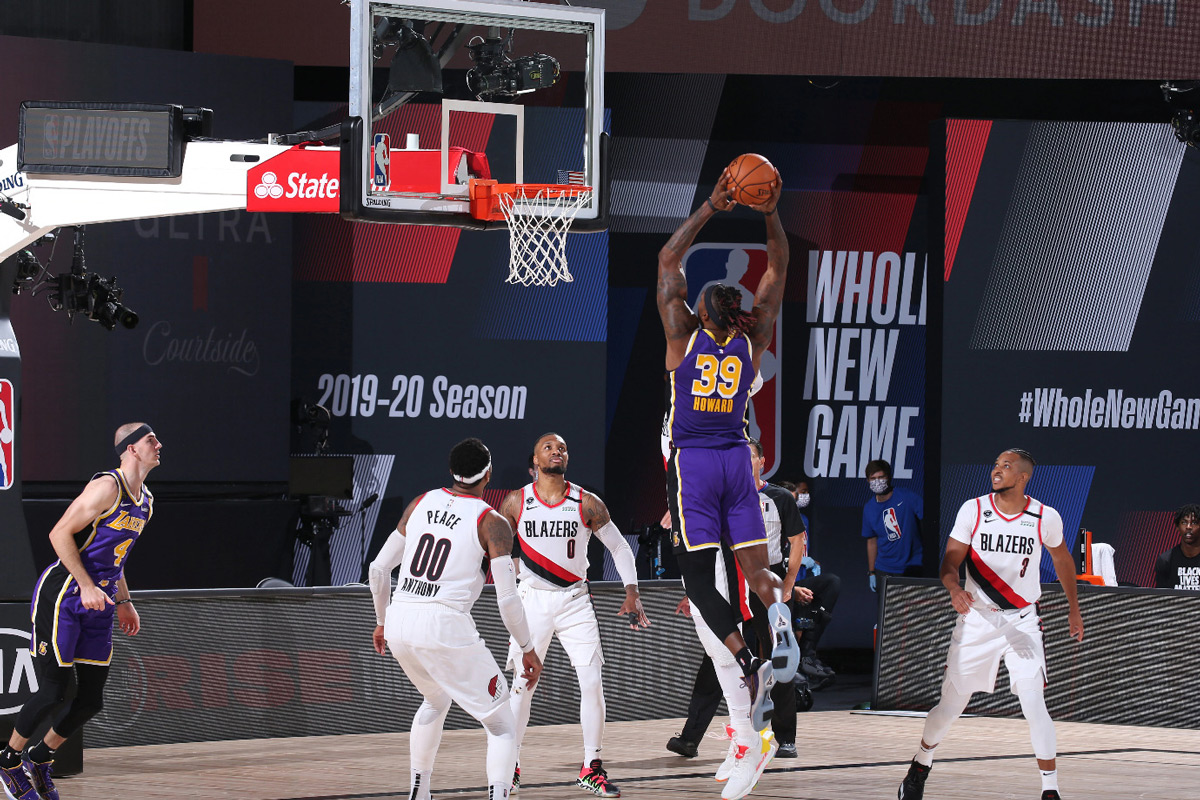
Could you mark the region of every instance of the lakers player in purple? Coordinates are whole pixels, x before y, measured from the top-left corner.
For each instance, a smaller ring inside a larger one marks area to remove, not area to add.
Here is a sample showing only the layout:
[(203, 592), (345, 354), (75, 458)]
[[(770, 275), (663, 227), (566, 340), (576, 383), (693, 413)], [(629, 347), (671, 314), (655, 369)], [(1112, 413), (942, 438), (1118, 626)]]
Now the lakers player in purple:
[[(765, 526), (758, 500), (747, 430), (747, 406), (763, 352), (768, 348), (781, 306), (789, 255), (788, 243), (776, 210), (781, 196), (781, 182), (777, 173), (770, 197), (752, 208), (765, 214), (768, 264), (757, 288), (752, 313), (743, 312), (741, 291), (736, 286), (708, 285), (692, 311), (681, 261), (703, 225), (716, 213), (733, 208), (725, 172), (710, 197), (677, 230), (659, 253), (657, 300), (666, 338), (666, 367), (670, 376), (668, 502), (672, 517), (672, 537), (689, 599), (710, 629), (735, 656), (751, 691), (754, 726), (761, 731), (770, 712), (769, 690), (776, 679), (787, 682), (794, 676), (799, 654), (779, 578), (769, 570)], [(733, 610), (714, 579), (718, 548), (731, 547), (749, 585), (770, 610), (774, 647), (770, 663), (753, 659), (736, 625)]]
[[(113, 649), (113, 617), (126, 635), (137, 635), (141, 620), (133, 606), (125, 576), (125, 566), (153, 510), (153, 497), (143, 480), (159, 464), (162, 445), (148, 424), (134, 422), (119, 427), (113, 440), (121, 466), (95, 475), (54, 526), (49, 536), (58, 558), (37, 580), (31, 611), (33, 626), (31, 644), (39, 689), (22, 706), (7, 746), (0, 753), (0, 778), (10, 800), (57, 800), (59, 795), (50, 776), (55, 750), (86, 721), (99, 712)], [(27, 748), (31, 735), (51, 714), (57, 714), (42, 741)], [(74, 700), (61, 707), (73, 684), (76, 690)]]

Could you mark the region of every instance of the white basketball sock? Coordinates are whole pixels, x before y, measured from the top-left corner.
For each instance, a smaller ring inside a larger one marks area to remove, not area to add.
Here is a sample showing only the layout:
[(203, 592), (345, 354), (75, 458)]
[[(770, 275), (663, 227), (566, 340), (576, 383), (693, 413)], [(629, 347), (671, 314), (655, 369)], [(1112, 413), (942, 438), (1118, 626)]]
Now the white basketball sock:
[(431, 800), (430, 787), (431, 775), (431, 771), (419, 771), (414, 769), (410, 769), (410, 792), (407, 800)]
[(937, 747), (937, 743), (927, 748), (923, 742), (919, 747), (914, 759), (917, 763), (928, 767), (932, 765), (934, 751)]
[(1052, 790), (1058, 791), (1057, 770), (1048, 771), (1040, 770), (1043, 791)]
[(752, 725), (750, 714), (751, 709), (750, 697), (741, 668), (731, 657), (726, 663), (714, 663), (714, 668), (728, 708), (731, 726), (735, 729), (735, 741), (740, 745), (754, 746), (759, 736)]

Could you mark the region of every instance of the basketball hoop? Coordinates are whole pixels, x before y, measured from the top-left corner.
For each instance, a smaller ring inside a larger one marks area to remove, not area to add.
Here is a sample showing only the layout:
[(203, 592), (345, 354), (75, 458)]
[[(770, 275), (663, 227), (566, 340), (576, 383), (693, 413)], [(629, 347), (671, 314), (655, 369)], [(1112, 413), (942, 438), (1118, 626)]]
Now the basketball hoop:
[(525, 286), (553, 286), (560, 282), (572, 282), (566, 254), (566, 236), (579, 210), (591, 201), (592, 188), (588, 186), (559, 184), (498, 184), (488, 181), (471, 181), (471, 214), (480, 218), (506, 220), (510, 230), (510, 254), (508, 282)]

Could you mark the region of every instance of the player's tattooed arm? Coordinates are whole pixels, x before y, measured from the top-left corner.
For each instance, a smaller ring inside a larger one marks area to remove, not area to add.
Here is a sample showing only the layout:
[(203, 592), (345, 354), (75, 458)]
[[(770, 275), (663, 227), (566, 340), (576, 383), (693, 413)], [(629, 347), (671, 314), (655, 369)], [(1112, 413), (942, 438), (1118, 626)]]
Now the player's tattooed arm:
[(490, 558), (494, 558), (511, 555), (513, 546), (513, 530), (506, 518), (495, 511), (489, 511), (482, 519), (479, 528), (480, 542), (488, 553)]
[(767, 267), (756, 291), (754, 312), (756, 323), (749, 338), (755, 349), (755, 367), (757, 368), (761, 355), (769, 345), (782, 304), (790, 255), (788, 240), (776, 209), (781, 195), (782, 183), (777, 174), (771, 197), (761, 205), (753, 208), (764, 211), (767, 231)]
[(520, 490), (513, 490), (507, 494), (501, 504), (499, 511), (501, 515), (505, 517), (511, 527), (515, 530), (522, 512), (521, 506), (523, 498), (523, 492)]
[(590, 529), (598, 530), (611, 521), (611, 516), (604, 502), (594, 494), (584, 491), (582, 504), (584, 516)]
[(726, 170), (720, 177), (709, 198), (681, 224), (660, 251), (658, 261), (657, 303), (668, 343), (668, 369), (674, 369), (682, 358), (683, 343), (699, 325), (699, 320), (687, 303), (687, 285), (682, 266), (682, 259), (702, 227), (716, 212), (729, 210), (736, 204), (732, 199), (728, 185), (729, 176)]

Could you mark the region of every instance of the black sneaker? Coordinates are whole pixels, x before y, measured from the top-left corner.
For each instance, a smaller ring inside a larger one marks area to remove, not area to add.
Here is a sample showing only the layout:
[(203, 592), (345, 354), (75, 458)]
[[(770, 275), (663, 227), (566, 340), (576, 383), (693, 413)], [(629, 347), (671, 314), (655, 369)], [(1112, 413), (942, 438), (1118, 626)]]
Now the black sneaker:
[(1061, 796), (1057, 790), (1044, 790), (1041, 796), (1041, 800), (1062, 800)]
[(686, 758), (695, 758), (698, 753), (698, 744), (684, 739), (680, 736), (675, 736), (670, 738), (666, 746), (668, 750)]
[(794, 759), (798, 757), (796, 746), (794, 743), (780, 743), (777, 751), (775, 755), (776, 758)]
[(922, 800), (925, 782), (932, 767), (922, 765), (913, 760), (910, 765), (908, 772), (898, 791), (898, 800)]

